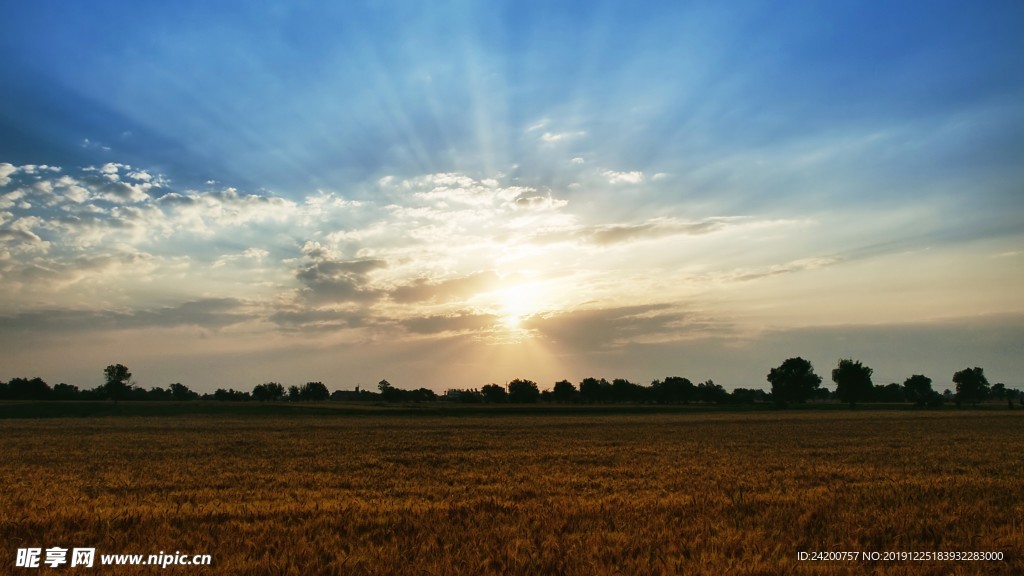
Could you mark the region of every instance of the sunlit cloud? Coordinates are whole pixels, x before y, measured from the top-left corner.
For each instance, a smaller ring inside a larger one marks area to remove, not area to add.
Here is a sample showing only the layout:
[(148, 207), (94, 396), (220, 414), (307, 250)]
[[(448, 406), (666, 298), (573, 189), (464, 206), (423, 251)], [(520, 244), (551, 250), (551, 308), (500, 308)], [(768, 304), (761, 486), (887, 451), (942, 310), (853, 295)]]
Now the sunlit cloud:
[(421, 334), (469, 333), (492, 330), (497, 320), (495, 316), (487, 314), (463, 314), (461, 315), (413, 317), (401, 321), (401, 325), (411, 332)]
[(395, 301), (401, 303), (407, 303), (437, 301), (463, 301), (480, 292), (486, 292), (498, 286), (500, 281), (497, 275), (492, 271), (482, 271), (459, 277), (434, 281), (424, 278), (418, 278), (407, 284), (395, 287), (388, 295)]

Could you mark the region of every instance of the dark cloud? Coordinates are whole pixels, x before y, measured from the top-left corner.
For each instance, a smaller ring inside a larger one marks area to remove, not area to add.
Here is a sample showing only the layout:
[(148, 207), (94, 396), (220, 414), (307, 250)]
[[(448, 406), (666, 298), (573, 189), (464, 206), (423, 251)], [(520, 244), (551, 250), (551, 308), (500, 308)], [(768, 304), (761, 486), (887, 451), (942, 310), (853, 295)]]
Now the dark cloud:
[(381, 296), (382, 291), (368, 287), (370, 272), (387, 267), (387, 263), (382, 260), (362, 260), (344, 261), (323, 259), (300, 268), (295, 277), (304, 285), (303, 295), (308, 299), (316, 301), (345, 302), (363, 302), (375, 300)]
[(495, 289), (499, 286), (499, 279), (493, 271), (475, 273), (470, 275), (437, 282), (424, 278), (418, 279), (409, 284), (397, 287), (391, 291), (390, 295), (393, 300), (400, 303), (407, 303), (433, 301), (441, 302), (462, 299), (479, 292)]
[(294, 331), (328, 331), (362, 327), (370, 324), (371, 319), (367, 312), (362, 310), (339, 310), (304, 308), (281, 309), (271, 314), (268, 319), (283, 330)]
[(122, 172), (126, 169), (130, 170), (130, 166), (116, 165), (107, 165), (113, 166), (112, 171), (106, 171), (106, 167), (101, 170), (85, 170), (79, 178), (79, 184), (87, 188), (92, 196), (96, 199), (118, 204), (142, 202), (151, 199), (149, 192), (154, 189), (155, 183), (131, 176), (135, 173), (118, 173), (120, 168)]
[(24, 230), (20, 230), (7, 228), (0, 228), (0, 242), (15, 242), (25, 244), (37, 244), (42, 241), (40, 237), (32, 232)]
[(162, 328), (184, 326), (193, 326), (212, 329), (221, 328), (256, 318), (252, 314), (245, 312), (241, 301), (231, 298), (210, 298), (186, 302), (166, 307), (129, 311), (63, 309), (59, 308), (37, 310), (0, 317), (0, 323), (9, 331), (88, 331), (100, 329)]
[(154, 261), (154, 257), (146, 253), (99, 253), (78, 256), (72, 259), (60, 258), (36, 258), (28, 261), (10, 260), (0, 268), (0, 277), (10, 284), (19, 284), (25, 286), (30, 290), (34, 287), (51, 288), (55, 286), (75, 282), (90, 274), (101, 274), (120, 266), (130, 270), (134, 266), (144, 266)]
[(579, 310), (545, 317), (535, 316), (524, 321), (523, 327), (534, 331), (558, 344), (575, 349), (599, 349), (622, 344), (631, 340), (676, 334), (684, 330), (683, 324), (688, 317), (668, 304), (652, 304), (612, 308)]
[(175, 306), (137, 312), (131, 315), (131, 323), (140, 327), (149, 326), (166, 326), (189, 325), (210, 328), (217, 328), (239, 323), (252, 318), (250, 314), (245, 313), (241, 310), (243, 303), (235, 298), (210, 298), (186, 302)]

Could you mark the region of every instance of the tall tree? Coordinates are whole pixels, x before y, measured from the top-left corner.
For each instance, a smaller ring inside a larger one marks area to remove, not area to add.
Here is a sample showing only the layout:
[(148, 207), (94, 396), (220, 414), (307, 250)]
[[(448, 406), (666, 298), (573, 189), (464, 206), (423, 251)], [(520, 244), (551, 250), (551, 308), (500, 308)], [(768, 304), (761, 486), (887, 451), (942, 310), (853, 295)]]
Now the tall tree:
[(119, 364), (109, 365), (104, 369), (104, 391), (109, 398), (113, 399), (116, 403), (126, 395), (132, 388), (131, 379), (132, 375), (126, 366)]
[(952, 380), (956, 385), (957, 402), (969, 402), (973, 405), (987, 397), (989, 390), (989, 384), (985, 376), (982, 368), (976, 367), (962, 370), (955, 373)]
[(790, 402), (804, 402), (820, 387), (821, 377), (814, 373), (812, 363), (800, 357), (786, 359), (779, 367), (771, 369), (767, 377), (772, 386), (772, 398), (778, 405), (784, 405)]
[(836, 368), (832, 370), (832, 381), (837, 384), (836, 395), (840, 400), (848, 403), (852, 406), (859, 402), (865, 402), (871, 399), (873, 388), (872, 377), (873, 371), (870, 367), (864, 366), (861, 362), (850, 359), (840, 359)]
[(380, 391), (381, 397), (384, 401), (391, 402), (401, 401), (404, 391), (395, 387), (386, 379), (382, 379), (378, 384), (378, 390)]

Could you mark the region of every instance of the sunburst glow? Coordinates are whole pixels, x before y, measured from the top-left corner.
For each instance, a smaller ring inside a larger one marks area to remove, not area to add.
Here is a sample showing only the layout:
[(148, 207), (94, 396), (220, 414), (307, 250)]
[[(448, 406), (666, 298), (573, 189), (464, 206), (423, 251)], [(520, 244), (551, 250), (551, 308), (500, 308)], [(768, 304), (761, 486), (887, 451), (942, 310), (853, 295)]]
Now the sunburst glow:
[(521, 331), (524, 321), (533, 316), (549, 309), (545, 308), (545, 299), (539, 284), (526, 282), (502, 289), (495, 294), (502, 323), (506, 329)]

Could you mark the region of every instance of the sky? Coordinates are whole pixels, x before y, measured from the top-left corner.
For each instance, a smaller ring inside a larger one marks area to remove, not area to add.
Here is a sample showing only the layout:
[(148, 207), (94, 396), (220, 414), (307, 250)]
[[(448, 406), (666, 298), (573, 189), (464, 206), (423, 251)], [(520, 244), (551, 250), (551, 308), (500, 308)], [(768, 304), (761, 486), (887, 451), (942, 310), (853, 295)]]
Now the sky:
[(625, 378), (642, 384), (672, 375), (734, 387), (767, 388), (767, 371), (796, 355), (810, 360), (827, 385), (838, 358), (854, 358), (873, 368), (876, 385), (924, 374), (946, 389), (955, 370), (980, 365), (991, 382), (1024, 389), (1024, 5), (1019, 2), (689, 2), (391, 2), (5, 2), (0, 53), (0, 380), (33, 376), (92, 389), (108, 364), (125, 363), (143, 388), (182, 382), (197, 391), (322, 381), (331, 389), (373, 388), (383, 378), (400, 388), (471, 388), (527, 377), (546, 389), (560, 379)]

